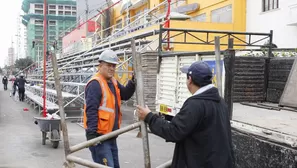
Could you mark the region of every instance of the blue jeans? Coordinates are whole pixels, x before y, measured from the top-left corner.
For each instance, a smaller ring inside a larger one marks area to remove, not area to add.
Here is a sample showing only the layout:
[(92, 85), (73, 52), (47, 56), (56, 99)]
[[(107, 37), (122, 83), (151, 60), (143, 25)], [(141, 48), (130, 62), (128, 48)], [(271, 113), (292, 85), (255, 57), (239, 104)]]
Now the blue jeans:
[(120, 168), (119, 163), (118, 155), (118, 151), (116, 139), (112, 139), (105, 141), (101, 144), (97, 144), (99, 145), (89, 147), (90, 150), (92, 154), (93, 161), (100, 164), (115, 168)]

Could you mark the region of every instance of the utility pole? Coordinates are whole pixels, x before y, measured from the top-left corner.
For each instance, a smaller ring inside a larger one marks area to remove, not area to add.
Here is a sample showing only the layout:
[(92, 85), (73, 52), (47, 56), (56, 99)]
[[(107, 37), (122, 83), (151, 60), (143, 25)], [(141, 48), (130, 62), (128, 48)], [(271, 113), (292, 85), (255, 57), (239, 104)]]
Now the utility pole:
[(85, 9), (86, 14), (85, 18), (86, 16), (86, 39), (88, 35), (88, 25), (87, 20), (88, 22), (88, 17), (89, 9), (88, 0), (85, 0), (86, 6), (86, 11)]

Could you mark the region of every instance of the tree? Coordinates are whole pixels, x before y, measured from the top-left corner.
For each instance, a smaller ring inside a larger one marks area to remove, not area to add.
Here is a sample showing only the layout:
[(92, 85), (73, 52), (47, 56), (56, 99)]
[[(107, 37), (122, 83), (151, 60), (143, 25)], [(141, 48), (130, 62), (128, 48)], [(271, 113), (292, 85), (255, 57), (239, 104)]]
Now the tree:
[(21, 58), (16, 60), (15, 63), (15, 68), (20, 69), (18, 70), (22, 70), (31, 65), (33, 62), (31, 58), (27, 57), (28, 58)]

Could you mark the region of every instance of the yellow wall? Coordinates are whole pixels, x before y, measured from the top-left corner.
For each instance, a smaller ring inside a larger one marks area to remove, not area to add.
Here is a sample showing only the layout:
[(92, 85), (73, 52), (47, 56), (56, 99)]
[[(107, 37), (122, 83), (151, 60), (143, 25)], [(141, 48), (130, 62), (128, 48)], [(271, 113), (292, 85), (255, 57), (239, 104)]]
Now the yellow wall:
[[(116, 21), (120, 19), (122, 19), (122, 25), (124, 25), (124, 17), (126, 16), (126, 12), (122, 14), (120, 13), (123, 3), (123, 1), (120, 2), (120, 3), (114, 6), (114, 18), (112, 20), (113, 24), (116, 24)], [(143, 5), (138, 7), (138, 8), (130, 10), (129, 13), (130, 11), (130, 17), (136, 16), (135, 15), (139, 10), (144, 11), (145, 8), (149, 9), (149, 3), (147, 3)], [(138, 1), (139, 0), (131, 0), (132, 4)], [(131, 19), (130, 22), (131, 22), (135, 19)]]
[[(200, 8), (197, 11), (187, 14), (191, 16), (195, 16), (206, 13), (206, 22), (200, 22), (188, 20), (186, 21), (177, 21), (171, 20), (170, 28), (190, 29), (209, 30), (226, 31), (230, 31), (245, 32), (246, 24), (246, 0), (201, 0), (197, 2), (197, 0), (187, 0), (186, 2), (187, 4), (198, 3)], [(225, 6), (232, 4), (232, 23), (211, 23), (211, 11)], [(175, 51), (199, 51), (203, 50), (206, 51), (214, 50), (214, 45), (198, 45), (178, 44), (174, 44), (173, 49)], [(145, 8), (152, 8), (164, 0), (149, 0), (148, 4), (144, 5), (137, 9), (130, 11), (130, 16), (133, 17), (137, 10), (142, 10)], [(146, 31), (159, 29), (159, 25), (155, 25), (132, 33), (124, 37), (119, 38), (123, 39)], [(118, 18), (122, 18), (123, 24), (124, 26), (124, 16), (121, 15), (120, 12), (122, 5), (121, 3), (114, 8), (115, 14), (114, 23)], [(187, 41), (197, 42), (197, 39), (187, 35)], [(174, 41), (183, 41), (183, 36), (174, 37)], [(195, 33), (202, 39), (206, 39), (205, 33), (204, 35)], [(221, 43), (227, 43), (227, 38), (221, 39)], [(246, 36), (242, 35), (237, 37), (244, 40)], [(209, 39), (213, 40), (215, 35), (210, 35)], [(146, 39), (154, 40), (157, 36), (148, 38)], [(234, 43), (239, 43), (240, 41), (234, 38)], [(226, 46), (221, 46), (222, 50), (226, 48)], [(134, 1), (138, 1), (136, 0), (132, 0), (132, 5)], [(244, 48), (242, 47), (234, 47), (237, 48)], [(176, 0), (170, 0), (173, 2)], [(171, 36), (175, 34), (171, 33)], [(172, 5), (175, 6), (176, 4)]]
[[(225, 31), (229, 31), (233, 29), (233, 24), (210, 23), (202, 22), (181, 21), (180, 21), (171, 21), (170, 26), (171, 28), (184, 29), (195, 29), (199, 28), (199, 30), (208, 30)], [(175, 51), (213, 51), (214, 49), (214, 45), (207, 45), (187, 44), (173, 44), (174, 50)], [(202, 40), (206, 41), (207, 37), (206, 33), (190, 33), (193, 35), (197, 37)], [(200, 44), (200, 41), (193, 37), (189, 35), (186, 36), (186, 41), (189, 42), (199, 42)], [(180, 42), (184, 41), (184, 36), (183, 34), (175, 37), (173, 39), (174, 42)], [(209, 34), (209, 41), (214, 40), (215, 36), (221, 36), (224, 34)], [(226, 43), (226, 45), (228, 40), (226, 37), (221, 39), (221, 44)], [(181, 32), (174, 32), (170, 31), (170, 35), (171, 37)], [(226, 49), (226, 46), (221, 46), (221, 49)]]

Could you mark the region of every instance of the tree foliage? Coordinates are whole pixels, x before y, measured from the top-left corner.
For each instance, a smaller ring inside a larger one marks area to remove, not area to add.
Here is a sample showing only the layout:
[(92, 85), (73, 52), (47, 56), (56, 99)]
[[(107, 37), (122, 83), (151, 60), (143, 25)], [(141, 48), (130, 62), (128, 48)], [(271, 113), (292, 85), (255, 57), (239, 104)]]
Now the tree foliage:
[(28, 58), (21, 58), (16, 60), (15, 63), (15, 68), (19, 69), (17, 70), (22, 70), (31, 65), (33, 62), (31, 58), (27, 57)]

